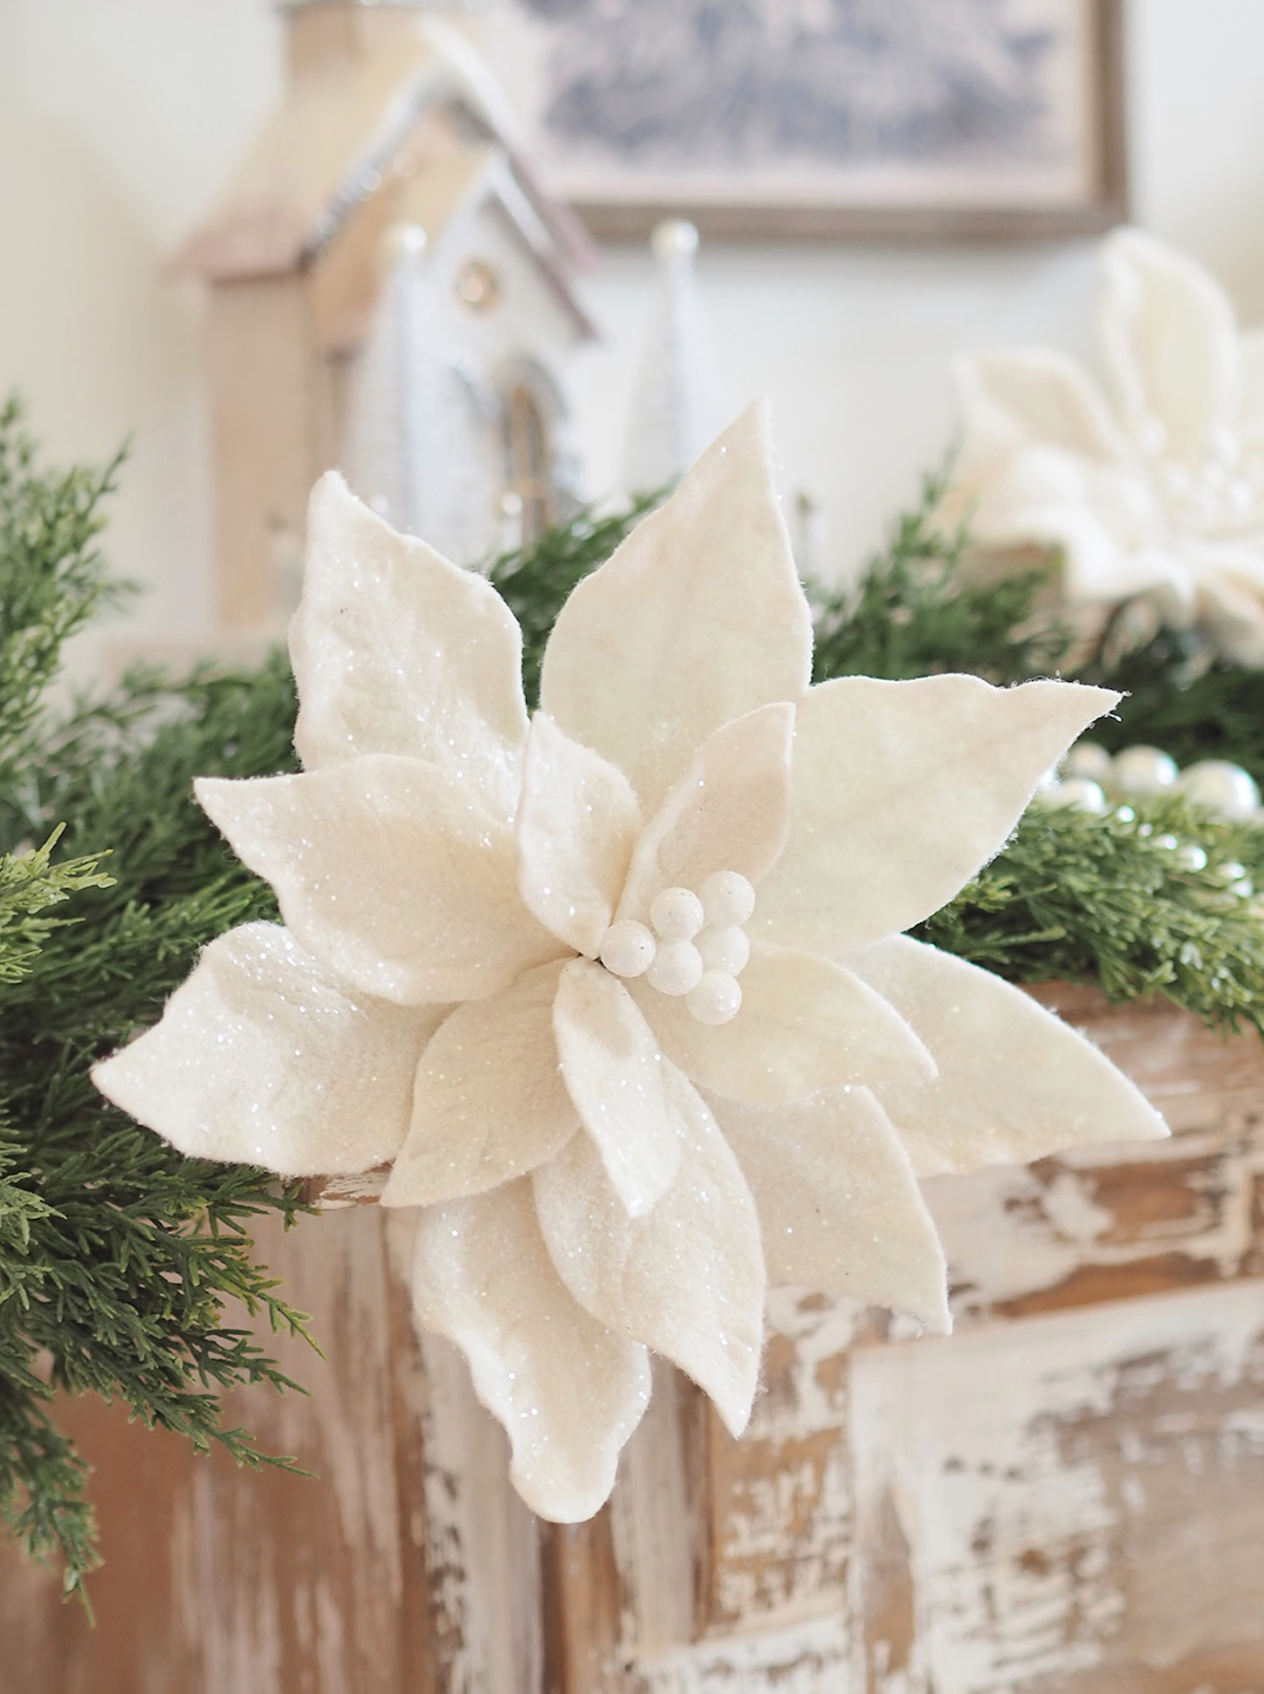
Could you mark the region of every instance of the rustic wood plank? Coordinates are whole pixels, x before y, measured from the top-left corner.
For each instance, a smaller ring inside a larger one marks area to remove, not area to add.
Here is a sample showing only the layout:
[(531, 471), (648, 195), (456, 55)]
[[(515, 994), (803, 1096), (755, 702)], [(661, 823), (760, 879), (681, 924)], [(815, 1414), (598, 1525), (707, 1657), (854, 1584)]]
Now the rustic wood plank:
[(99, 1623), (91, 1630), (77, 1607), (62, 1606), (54, 1578), (21, 1565), (14, 1547), (3, 1548), (0, 1587), (0, 1691), (10, 1694), (220, 1694), (429, 1694), (437, 1685), (428, 1668), (443, 1662), (432, 1632), (423, 1496), (418, 1484), (423, 1407), (416, 1404), (416, 1343), (391, 1252), (400, 1219), (374, 1207), (285, 1234), (266, 1225), (260, 1231), (260, 1253), (283, 1272), (291, 1301), (310, 1312), (326, 1353), (324, 1361), (303, 1344), (267, 1336), (290, 1373), (312, 1390), (309, 1397), (245, 1389), (228, 1402), (226, 1416), (258, 1433), (262, 1448), (295, 1454), (319, 1479), (239, 1470), (219, 1452), (197, 1460), (183, 1439), (128, 1424), (121, 1410), (90, 1400), (59, 1404), (58, 1413), (98, 1469), (91, 1490), (100, 1515), (106, 1566), (91, 1582)]
[(856, 1550), (850, 1598), (857, 1629), (857, 1686), (870, 1694), (1028, 1694), (1074, 1685), (1120, 1693), (1181, 1662), (1194, 1673), (1185, 1694), (1199, 1686), (1199, 1663), (1253, 1664), (1252, 1690), (1264, 1683), (1264, 1460), (1264, 1284), (1245, 1282), (1230, 1288), (1195, 1290), (985, 1327), (951, 1341), (859, 1350), (853, 1361), (850, 1431), (856, 1482)]

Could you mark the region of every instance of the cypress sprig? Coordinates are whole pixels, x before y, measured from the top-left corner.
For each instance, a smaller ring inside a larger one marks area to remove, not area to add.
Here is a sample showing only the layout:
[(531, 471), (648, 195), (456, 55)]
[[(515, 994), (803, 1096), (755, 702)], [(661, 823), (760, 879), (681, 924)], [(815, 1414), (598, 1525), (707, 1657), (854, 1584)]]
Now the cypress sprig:
[(1218, 1031), (1252, 1027), (1264, 1034), (1264, 898), (1244, 890), (1264, 887), (1264, 830), (1220, 820), (1174, 797), (1134, 802), (1107, 817), (1035, 804), (1026, 812), (1008, 846), (957, 897), (918, 929), (919, 937), (1018, 983), (1057, 979), (1098, 984), (1116, 1002), (1162, 994)]
[(270, 894), (235, 862), (191, 798), (194, 774), (255, 775), (290, 767), (295, 695), (287, 667), (277, 655), (256, 671), (172, 681), (153, 671), (136, 671), (110, 694), (57, 717), (45, 705), (65, 641), (115, 596), (96, 542), (113, 471), (45, 472), (13, 406), (0, 411), (0, 1517), (33, 1556), (61, 1567), (66, 1592), (77, 1591), (99, 1557), (85, 1463), (56, 1423), (58, 1390), (120, 1400), (140, 1421), (185, 1435), (199, 1451), (219, 1443), (240, 1462), (293, 1464), (258, 1452), (246, 1430), (222, 1427), (222, 1395), (245, 1382), (295, 1386), (244, 1324), (262, 1314), (274, 1331), (303, 1335), (305, 1322), (253, 1255), (253, 1220), (278, 1215), (288, 1226), (303, 1209), (296, 1194), (263, 1171), (188, 1160), (102, 1102), (89, 1081), (89, 1065), (155, 1019), (203, 945), (237, 922), (275, 912)]

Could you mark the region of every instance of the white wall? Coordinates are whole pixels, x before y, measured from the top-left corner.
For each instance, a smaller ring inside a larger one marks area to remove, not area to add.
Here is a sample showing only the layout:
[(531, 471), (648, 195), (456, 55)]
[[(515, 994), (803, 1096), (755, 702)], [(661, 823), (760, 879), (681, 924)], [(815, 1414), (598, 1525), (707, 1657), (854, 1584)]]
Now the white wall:
[[(201, 212), (281, 89), (279, 22), (262, 0), (0, 0), (0, 391), (19, 384), (51, 453), (61, 458), (101, 457), (130, 432), (135, 446), (112, 528), (111, 551), (123, 571), (151, 585), (146, 622), (193, 629), (206, 617), (208, 529), (199, 303), (194, 291), (161, 275), (162, 255)], [(756, 391), (771, 393), (786, 487), (805, 487), (825, 503), (837, 566), (865, 551), (951, 438), (948, 361), (962, 345), (1033, 338), (1088, 352), (1093, 279), (1091, 244), (976, 248), (712, 247), (699, 260), (721, 364), (722, 401), (733, 412)], [(1264, 322), (1264, 10), (1260, 0), (1130, 0), (1127, 50), (1135, 214), (1139, 222), (1189, 250), (1223, 277), (1246, 320)], [(612, 251), (587, 293), (609, 339), (575, 373), (594, 493), (615, 484), (639, 344), (648, 321), (650, 261), (639, 253)]]

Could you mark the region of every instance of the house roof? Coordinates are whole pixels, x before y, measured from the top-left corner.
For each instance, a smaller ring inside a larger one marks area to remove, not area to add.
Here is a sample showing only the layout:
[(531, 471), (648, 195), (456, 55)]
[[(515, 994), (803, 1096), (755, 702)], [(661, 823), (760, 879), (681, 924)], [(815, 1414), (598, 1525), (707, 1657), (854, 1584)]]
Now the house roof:
[(354, 249), (336, 249), (332, 264), (319, 273), (313, 298), (318, 337), (328, 349), (344, 349), (358, 345), (368, 328), (384, 274), (381, 241), (393, 221), (420, 225), (427, 235), (427, 259), (442, 257), (446, 235), (457, 232), (460, 213), (476, 206), (488, 206), (535, 262), (581, 341), (595, 339), (597, 332), (571, 285), (555, 243), (521, 186), (504, 149), (495, 143), (474, 143), (444, 157), (423, 157), (392, 200), (388, 221), (379, 216)]
[(218, 281), (285, 275), (311, 264), (334, 238), (356, 207), (377, 193), (384, 173), (428, 113), (445, 102), (457, 107), (477, 140), (495, 142), (507, 161), (516, 186), (507, 196), (516, 216), (529, 214), (523, 234), (541, 261), (549, 252), (549, 267), (577, 314), (584, 315), (568, 284), (568, 268), (588, 263), (592, 251), (577, 219), (542, 192), (525, 157), (503, 95), (472, 47), (456, 32), (432, 23), (418, 25), (378, 51), (299, 76), (209, 217), (173, 256), (176, 269)]

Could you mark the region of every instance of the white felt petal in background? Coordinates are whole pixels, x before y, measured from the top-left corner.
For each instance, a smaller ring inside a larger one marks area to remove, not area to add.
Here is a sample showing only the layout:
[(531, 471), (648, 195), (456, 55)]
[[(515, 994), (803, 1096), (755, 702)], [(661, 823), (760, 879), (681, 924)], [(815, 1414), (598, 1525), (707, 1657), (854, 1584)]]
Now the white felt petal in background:
[(705, 1104), (685, 1079), (668, 1067), (668, 1084), (685, 1125), (679, 1177), (647, 1217), (630, 1219), (609, 1183), (594, 1145), (581, 1135), (532, 1177), (543, 1235), (559, 1274), (579, 1303), (611, 1328), (633, 1336), (676, 1363), (711, 1396), (731, 1433), (740, 1435), (748, 1419), (757, 1380), (762, 1341), (766, 1279), (755, 1206), (739, 1166)]
[(506, 1429), (512, 1448), (512, 1481), (527, 1505), (542, 1517), (561, 1522), (583, 1521), (600, 1509), (613, 1485), (618, 1455), (644, 1413), (652, 1386), (646, 1348), (609, 1330), (575, 1302), (559, 1278), (541, 1238), (528, 1178), (487, 1194), (424, 1210), (419, 1217), (414, 1270), (414, 1307), (421, 1327), (450, 1338), (467, 1357), (477, 1397)]
[(498, 819), (511, 820), (517, 802), (520, 756), (528, 725), (521, 684), (521, 633), (506, 604), (482, 576), (449, 563), (421, 540), (399, 534), (353, 496), (341, 477), (331, 471), (317, 484), (310, 501), (303, 595), (289, 630), (289, 647), (301, 703), (294, 741), (307, 770), (320, 768), (372, 753), (391, 753), (430, 760), (461, 779)]
[(794, 707), (785, 702), (764, 706), (717, 730), (701, 747), (638, 841), (618, 915), (645, 921), (654, 896), (665, 887), (682, 886), (695, 891), (712, 871), (736, 871), (755, 884), (766, 874), (783, 851), (789, 830)]
[(1103, 288), (1099, 324), (1106, 367), (1122, 417), (1141, 443), (1158, 426), (1154, 447), (1166, 460), (1182, 460), (1199, 469), (1212, 432), (1232, 427), (1237, 421), (1241, 377), (1235, 318), (1228, 299), (1209, 273), (1190, 259), (1135, 229), (1119, 230), (1103, 243)]
[(676, 1175), (681, 1155), (679, 1105), (664, 1083), (666, 1071), (656, 1039), (621, 982), (599, 965), (575, 959), (562, 970), (554, 1008), (554, 1030), (563, 1079), (583, 1125), (600, 1156), (612, 1186), (630, 1217), (640, 1217), (656, 1204)]
[(1042, 680), (1003, 690), (969, 675), (944, 675), (897, 683), (850, 676), (815, 686), (799, 708), (795, 747), (793, 810), (789, 846), (762, 886), (752, 926), (775, 941), (832, 953), (904, 930), (939, 909), (1001, 848), (1043, 776), (1078, 735), (1120, 699), (1110, 690)]
[(1118, 463), (1128, 457), (1128, 448), (1102, 394), (1074, 361), (1059, 352), (1039, 348), (995, 349), (966, 356), (956, 362), (954, 373), (967, 430), (965, 449), (966, 463), (954, 465), (954, 476), (968, 480), (973, 469), (968, 460), (1015, 452), (1036, 442), (1087, 459)]
[(667, 1054), (696, 1082), (720, 1094), (753, 1104), (778, 1105), (797, 1100), (833, 1085), (909, 1075), (925, 1080), (934, 1074), (933, 1062), (915, 1032), (899, 1014), (852, 972), (830, 960), (808, 953), (756, 943), (740, 979), (743, 1005), (734, 1019), (717, 1027), (695, 1020), (683, 1000), (658, 994), (641, 980), (628, 985)]
[(1131, 1081), (1088, 1041), (1017, 988), (972, 964), (901, 935), (849, 956), (849, 963), (915, 1025), (938, 1063), (938, 1076), (931, 1084), (897, 1081), (874, 1088), (878, 1099), (903, 1136), (919, 1177), (966, 1171), (991, 1163), (1025, 1163), (1070, 1147), (1162, 1138), (1168, 1133), (1162, 1119)]
[(708, 1101), (744, 1173), (758, 1210), (769, 1281), (850, 1297), (908, 1314), (937, 1334), (950, 1331), (944, 1253), (903, 1143), (871, 1092), (863, 1088), (830, 1089), (801, 1104), (775, 1109), (753, 1108), (715, 1097)]
[(718, 727), (770, 701), (796, 701), (810, 681), (811, 619), (796, 573), (788, 534), (772, 484), (764, 404), (744, 413), (701, 458), (664, 506), (644, 519), (600, 570), (579, 583), (557, 619), (543, 659), (541, 705), (568, 734), (595, 748), (630, 777), (648, 814), (655, 809), (697, 748)]
[(563, 962), (556, 961), (526, 973), (498, 995), (456, 1007), (423, 1052), (417, 1068), (410, 1131), (382, 1195), (383, 1205), (428, 1205), (478, 1193), (529, 1171), (556, 1152), (579, 1127), (579, 1117), (562, 1081), (552, 1027), (552, 1007)]
[(280, 925), (252, 922), (215, 939), (202, 953), (192, 974), (170, 997), (160, 1023), (93, 1070), (93, 1082), (108, 1099), (189, 1156), (262, 1165), (284, 1176), (364, 1172), (393, 1158), (407, 1133), (416, 1060), (448, 1008), (427, 1006), (403, 1007), (349, 992)]
[(596, 958), (625, 880), (641, 821), (637, 800), (625, 776), (596, 753), (567, 737), (544, 713), (536, 713), (529, 733), (517, 830), (521, 859), (520, 889), (527, 906), (545, 926), (577, 952)]
[(559, 955), (560, 945), (526, 912), (519, 895), (514, 837), (433, 766), (417, 760), (380, 755), (301, 775), (238, 781), (201, 779), (194, 787), (200, 803), (246, 865), (272, 884), (287, 924), (298, 940), (350, 986), (405, 1004), (478, 998), (496, 992), (525, 969)]

